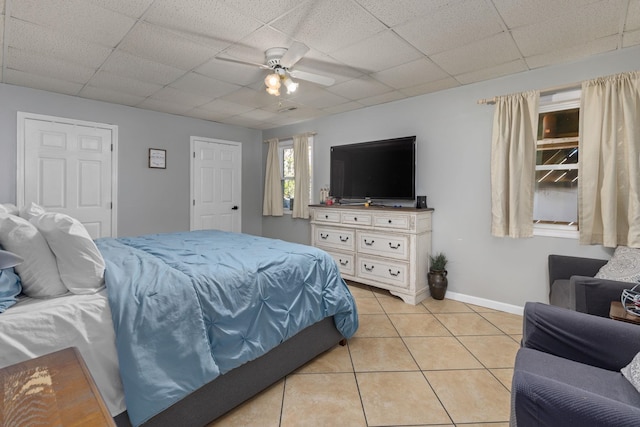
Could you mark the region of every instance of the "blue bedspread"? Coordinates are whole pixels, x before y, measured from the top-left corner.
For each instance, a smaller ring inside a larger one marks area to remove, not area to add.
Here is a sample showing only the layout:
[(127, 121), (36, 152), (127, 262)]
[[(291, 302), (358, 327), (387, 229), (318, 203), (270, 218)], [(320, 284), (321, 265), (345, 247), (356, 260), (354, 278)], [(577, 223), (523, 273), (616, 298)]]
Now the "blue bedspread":
[(358, 326), (355, 304), (332, 258), (322, 251), (311, 247), (248, 235), (215, 231), (191, 232), (151, 235), (132, 238), (98, 239), (96, 243), (106, 262), (105, 278), (116, 336), (116, 342), (128, 413), (133, 424), (138, 425), (213, 379), (246, 362), (257, 358), (303, 329), (329, 316), (334, 316), (337, 329), (348, 339), (354, 334)]

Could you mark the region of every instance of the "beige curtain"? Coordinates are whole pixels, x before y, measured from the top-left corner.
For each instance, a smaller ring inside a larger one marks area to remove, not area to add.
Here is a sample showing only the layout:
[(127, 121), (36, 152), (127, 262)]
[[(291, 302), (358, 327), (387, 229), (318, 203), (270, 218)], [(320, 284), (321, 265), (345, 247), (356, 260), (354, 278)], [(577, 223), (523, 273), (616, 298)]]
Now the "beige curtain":
[(582, 83), (582, 90), (579, 156), (580, 156), (579, 181), (579, 223), (581, 244), (602, 244), (608, 247), (624, 246), (640, 247), (640, 71), (600, 78)]
[(497, 97), (494, 116), (491, 161), (492, 215), (492, 232), (493, 236), (520, 238), (533, 236), (533, 206), (535, 171), (536, 142), (539, 92), (532, 91), (523, 93)]
[(269, 145), (267, 158), (265, 180), (263, 206), (263, 216), (283, 216), (283, 199), (280, 168), (279, 161), (278, 138), (268, 140)]
[(305, 133), (301, 135), (295, 135), (293, 138), (294, 162), (295, 188), (294, 186), (294, 203), (292, 213), (292, 218), (309, 218), (309, 183), (310, 179), (309, 162), (309, 146), (308, 137)]

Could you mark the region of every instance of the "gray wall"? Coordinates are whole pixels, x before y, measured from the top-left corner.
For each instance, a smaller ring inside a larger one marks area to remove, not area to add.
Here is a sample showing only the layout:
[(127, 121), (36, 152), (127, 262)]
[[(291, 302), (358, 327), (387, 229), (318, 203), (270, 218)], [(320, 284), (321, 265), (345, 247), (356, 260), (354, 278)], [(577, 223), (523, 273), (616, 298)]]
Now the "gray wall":
[[(321, 186), (329, 182), (329, 146), (411, 135), (417, 135), (417, 169), (416, 186), (417, 194), (427, 195), (429, 207), (435, 208), (433, 220), (433, 251), (444, 251), (449, 257), (449, 291), (521, 307), (528, 300), (548, 301), (547, 255), (553, 253), (607, 258), (611, 251), (598, 246), (581, 246), (573, 239), (538, 237), (526, 239), (496, 238), (491, 236), (490, 154), (493, 106), (475, 104), (477, 99), (533, 89), (544, 89), (620, 72), (640, 69), (640, 46), (595, 57), (572, 64), (550, 67), (333, 116), (263, 132), (264, 138), (283, 137), (306, 131), (318, 131), (315, 139), (314, 194), (318, 193)], [(287, 217), (280, 218), (263, 218), (263, 234), (288, 240), (310, 242), (309, 223)]]
[[(243, 156), (242, 169), (242, 228), (245, 233), (260, 235), (262, 227), (261, 211), (262, 153), (261, 131), (107, 103), (4, 84), (0, 84), (0, 202), (16, 202), (16, 142), (17, 112), (21, 111), (117, 125), (119, 129), (118, 158), (118, 236), (134, 235), (161, 232), (189, 230), (190, 135), (242, 142)], [(151, 169), (147, 168), (148, 148), (167, 149), (167, 170)]]

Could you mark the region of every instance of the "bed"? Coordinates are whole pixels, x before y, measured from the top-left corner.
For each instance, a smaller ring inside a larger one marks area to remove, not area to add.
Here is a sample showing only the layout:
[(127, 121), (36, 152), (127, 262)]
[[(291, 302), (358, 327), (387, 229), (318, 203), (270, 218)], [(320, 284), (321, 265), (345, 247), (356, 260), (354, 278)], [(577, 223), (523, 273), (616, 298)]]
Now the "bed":
[(106, 289), (90, 295), (66, 295), (51, 299), (23, 298), (0, 316), (0, 366), (4, 366), (70, 346), (78, 346), (118, 426), (139, 425), (205, 425), (354, 333), (358, 324), (355, 304), (332, 259), (322, 251), (307, 246), (241, 234), (211, 230), (116, 239), (99, 239), (95, 242), (106, 262), (105, 278)]

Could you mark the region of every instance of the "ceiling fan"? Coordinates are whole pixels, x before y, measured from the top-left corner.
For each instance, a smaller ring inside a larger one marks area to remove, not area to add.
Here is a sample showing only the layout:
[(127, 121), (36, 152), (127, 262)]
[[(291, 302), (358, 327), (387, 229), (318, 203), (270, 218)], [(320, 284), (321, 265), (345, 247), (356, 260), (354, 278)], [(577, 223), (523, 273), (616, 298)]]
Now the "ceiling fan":
[(216, 59), (231, 62), (254, 66), (259, 68), (274, 71), (265, 77), (266, 91), (270, 94), (276, 96), (280, 95), (279, 89), (283, 83), (289, 93), (295, 92), (299, 84), (293, 81), (290, 77), (311, 82), (326, 86), (332, 86), (335, 82), (334, 78), (291, 68), (309, 51), (309, 47), (300, 42), (294, 42), (289, 48), (277, 47), (270, 48), (265, 51), (265, 64), (262, 64), (225, 57), (216, 57)]

